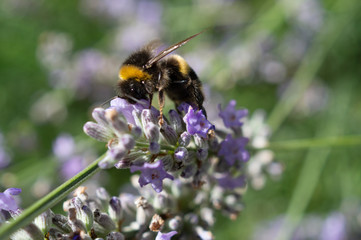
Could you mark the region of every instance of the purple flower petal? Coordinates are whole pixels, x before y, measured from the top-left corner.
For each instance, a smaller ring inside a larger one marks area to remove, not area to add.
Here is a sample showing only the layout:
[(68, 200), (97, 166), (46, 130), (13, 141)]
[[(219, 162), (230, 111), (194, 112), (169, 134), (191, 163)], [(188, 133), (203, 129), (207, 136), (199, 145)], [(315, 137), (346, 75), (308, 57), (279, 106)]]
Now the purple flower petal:
[(212, 128), (214, 127), (206, 118), (202, 112), (202, 110), (196, 111), (192, 108), (190, 106), (187, 113), (184, 117), (183, 120), (186, 124), (187, 132), (192, 135), (198, 134), (200, 136), (204, 138), (207, 138), (208, 131)]
[(248, 138), (242, 137), (236, 138), (234, 139), (231, 134), (228, 134), (225, 140), (222, 141), (220, 145), (220, 149), (218, 152), (218, 156), (223, 157), (230, 166), (234, 164), (236, 160), (237, 161), (241, 161), (245, 162), (249, 160), (249, 154), (245, 147), (248, 142)]
[(248, 115), (248, 110), (246, 109), (235, 110), (236, 105), (236, 101), (235, 100), (231, 100), (233, 101), (230, 101), (226, 108), (223, 111), (220, 106), (219, 104), (219, 108), (220, 112), (219, 115), (223, 120), (225, 126), (229, 128), (232, 127), (239, 127), (243, 125), (243, 122), (240, 120)]
[(134, 165), (130, 167), (130, 171), (133, 172), (137, 171), (141, 171), (141, 174), (139, 179), (139, 183), (141, 187), (150, 183), (155, 191), (159, 193), (160, 192), (162, 191), (162, 186), (163, 188), (162, 182), (164, 178), (168, 178), (174, 181), (174, 177), (166, 172), (164, 169), (163, 164), (161, 160), (160, 160), (154, 163), (146, 163), (142, 166), (134, 166)]
[(15, 211), (19, 208), (16, 201), (12, 196), (17, 195), (18, 195), (21, 193), (21, 189), (17, 188), (10, 188), (1, 193), (0, 191), (0, 209), (8, 211)]
[(177, 231), (170, 231), (172, 232), (164, 233), (158, 232), (158, 233), (155, 240), (170, 240), (172, 236), (176, 235), (177, 233)]

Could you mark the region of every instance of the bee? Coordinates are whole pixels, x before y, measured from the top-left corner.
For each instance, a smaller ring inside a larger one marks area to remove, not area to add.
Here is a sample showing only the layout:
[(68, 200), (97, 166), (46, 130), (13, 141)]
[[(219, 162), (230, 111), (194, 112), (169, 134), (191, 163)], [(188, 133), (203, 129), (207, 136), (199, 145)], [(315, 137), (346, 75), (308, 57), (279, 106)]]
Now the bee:
[(163, 126), (163, 109), (165, 101), (165, 94), (175, 103), (176, 107), (183, 102), (187, 103), (197, 108), (206, 114), (205, 110), (203, 106), (204, 96), (202, 89), (202, 84), (194, 71), (182, 57), (178, 55), (168, 55), (185, 44), (190, 40), (203, 32), (200, 32), (185, 39), (169, 47), (158, 54), (154, 54), (157, 47), (156, 42), (151, 42), (129, 56), (120, 67), (117, 88), (118, 97), (125, 99), (130, 103), (134, 103), (141, 99), (145, 99), (149, 101), (151, 106), (154, 93), (158, 92), (158, 97), (160, 114), (159, 119), (159, 124)]

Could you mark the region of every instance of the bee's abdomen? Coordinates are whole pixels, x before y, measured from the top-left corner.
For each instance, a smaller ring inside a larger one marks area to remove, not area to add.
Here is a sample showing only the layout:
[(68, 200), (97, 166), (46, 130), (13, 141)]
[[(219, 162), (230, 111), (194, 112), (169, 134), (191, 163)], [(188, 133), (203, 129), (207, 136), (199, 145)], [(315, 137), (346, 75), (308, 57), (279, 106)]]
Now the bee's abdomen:
[(169, 98), (177, 104), (184, 102), (188, 103), (192, 105), (196, 105), (200, 109), (202, 109), (202, 105), (204, 100), (204, 96), (202, 90), (202, 85), (196, 74), (193, 69), (189, 66), (183, 58), (177, 55), (172, 55), (167, 59), (165, 63), (165, 67), (167, 68), (169, 81), (168, 85), (165, 90)]

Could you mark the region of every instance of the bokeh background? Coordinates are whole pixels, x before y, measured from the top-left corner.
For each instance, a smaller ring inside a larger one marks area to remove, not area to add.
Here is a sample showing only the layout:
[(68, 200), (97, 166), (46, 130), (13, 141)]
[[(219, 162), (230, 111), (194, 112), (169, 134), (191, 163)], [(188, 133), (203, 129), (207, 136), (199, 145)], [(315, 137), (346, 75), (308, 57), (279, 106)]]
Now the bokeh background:
[[(238, 107), (248, 108), (252, 117), (264, 118), (269, 128), (261, 128), (273, 148), (266, 155), (267, 161), (254, 159), (252, 179), (243, 200), (245, 207), (238, 219), (233, 221), (219, 215), (214, 233), (217, 239), (275, 239), (280, 232), (285, 239), (361, 239), (361, 153), (360, 144), (361, 102), (361, 2), (357, 0), (252, 0), (195, 0), (177, 1), (155, 0), (88, 0), (72, 1), (18, 0), (0, 0), (0, 191), (10, 187), (22, 187), (21, 206), (26, 207), (69, 178), (103, 153), (106, 147), (83, 134), (82, 125), (91, 119), (91, 110), (116, 95), (114, 89), (120, 64), (132, 52), (153, 39), (159, 39), (167, 46), (203, 30), (202, 34), (177, 51), (190, 63), (204, 84), (207, 97), (205, 107), (211, 116), (216, 115), (218, 103), (225, 105), (230, 99), (236, 99)], [(128, 170), (106, 170), (87, 183), (91, 186), (105, 186), (114, 196), (129, 178)], [(296, 227), (284, 224), (292, 221)], [(53, 210), (61, 212), (61, 205)]]

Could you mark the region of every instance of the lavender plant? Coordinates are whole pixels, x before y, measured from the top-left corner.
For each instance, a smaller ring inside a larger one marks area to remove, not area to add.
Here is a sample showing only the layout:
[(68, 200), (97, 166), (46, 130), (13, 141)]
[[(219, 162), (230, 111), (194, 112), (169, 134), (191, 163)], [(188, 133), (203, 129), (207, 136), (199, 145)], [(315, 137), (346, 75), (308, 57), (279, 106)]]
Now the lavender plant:
[[(114, 167), (120, 169), (130, 169), (131, 173), (140, 172), (140, 175), (133, 175), (127, 191), (121, 192), (119, 196), (110, 196), (104, 188), (99, 188), (94, 196), (89, 196), (83, 187), (74, 192), (74, 197), (65, 202), (63, 206), (68, 216), (53, 213), (48, 210), (35, 219), (33, 223), (13, 234), (11, 239), (42, 239), (46, 237), (50, 239), (169, 239), (173, 236), (178, 239), (214, 239), (211, 229), (215, 222), (214, 211), (220, 211), (234, 220), (243, 208), (241, 201), (242, 191), (246, 187), (245, 164), (250, 158), (246, 146), (249, 140), (242, 135), (242, 119), (247, 116), (247, 110), (236, 110), (234, 100), (224, 110), (220, 109), (220, 115), (229, 133), (220, 132), (207, 119), (202, 112), (185, 103), (181, 104), (177, 110), (170, 110), (162, 126), (158, 125), (159, 111), (153, 107), (149, 108), (149, 102), (143, 100), (131, 105), (124, 99), (116, 98), (110, 102), (110, 107), (106, 109), (100, 108), (94, 109), (92, 115), (96, 122), (87, 122), (84, 126), (85, 133), (98, 141), (106, 142), (108, 150), (98, 166), (103, 169)], [(6, 209), (2, 203), (0, 207), (15, 217), (22, 211)], [(3, 222), (9, 219), (9, 215), (3, 215)], [(32, 231), (43, 233), (33, 235)]]

